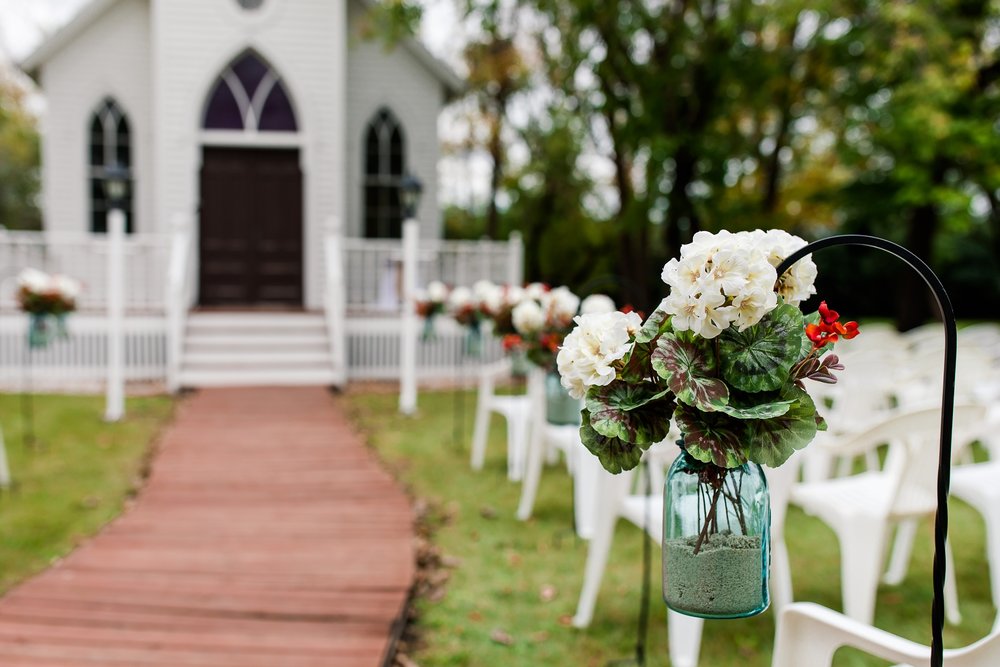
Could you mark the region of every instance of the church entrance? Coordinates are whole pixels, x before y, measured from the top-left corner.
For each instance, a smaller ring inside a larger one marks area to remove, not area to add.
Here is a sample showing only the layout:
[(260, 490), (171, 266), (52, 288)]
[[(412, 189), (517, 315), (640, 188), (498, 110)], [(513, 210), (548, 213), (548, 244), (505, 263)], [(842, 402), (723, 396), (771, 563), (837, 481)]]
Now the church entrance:
[(200, 177), (200, 237), (199, 304), (207, 306), (259, 306), (300, 307), (303, 302), (303, 191), (298, 149), (238, 148), (204, 147)]

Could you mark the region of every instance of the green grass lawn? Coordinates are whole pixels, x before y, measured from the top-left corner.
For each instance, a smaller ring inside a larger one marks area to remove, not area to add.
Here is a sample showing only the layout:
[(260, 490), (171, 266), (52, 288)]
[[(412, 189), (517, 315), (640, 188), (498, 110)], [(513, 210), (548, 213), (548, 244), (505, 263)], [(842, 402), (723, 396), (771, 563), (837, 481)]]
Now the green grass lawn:
[(27, 449), (22, 442), (23, 423), (20, 395), (2, 394), (0, 398), (0, 421), (15, 487), (0, 494), (0, 593), (63, 556), (121, 512), (127, 500), (141, 485), (143, 472), (153, 441), (172, 413), (173, 400), (165, 397), (130, 398), (127, 403), (126, 419), (116, 425), (103, 422), (104, 398), (95, 396), (36, 396), (34, 400), (35, 428), (38, 445)]
[[(502, 420), (494, 416), (485, 469), (471, 472), (468, 461), (475, 395), (436, 392), (420, 394), (420, 413), (412, 419), (398, 415), (396, 394), (356, 393), (346, 399), (356, 421), (380, 456), (417, 497), (429, 503), (433, 543), (442, 553), (451, 575), (443, 588), (416, 601), (419, 646), (409, 654), (422, 667), (505, 665), (598, 666), (633, 655), (640, 598), (643, 537), (638, 529), (624, 521), (619, 522), (592, 625), (583, 631), (570, 627), (580, 589), (587, 547), (572, 531), (572, 484), (562, 465), (545, 469), (533, 519), (523, 523), (514, 518), (521, 485), (506, 480), (506, 450)], [(946, 646), (963, 646), (987, 634), (994, 618), (984, 547), (984, 527), (977, 513), (955, 500), (951, 507), (951, 540), (957, 563), (963, 624), (946, 628)], [(838, 610), (840, 606), (839, 552), (835, 535), (823, 524), (792, 507), (786, 527), (796, 599), (814, 601)], [(922, 525), (908, 579), (899, 587), (881, 587), (878, 597), (875, 625), (929, 644), (931, 591), (931, 525)], [(707, 622), (703, 638), (700, 664), (707, 667), (768, 667), (775, 629), (772, 611), (750, 619)], [(659, 595), (659, 549), (654, 546), (652, 611), (647, 646), (649, 666), (668, 666), (664, 606)], [(890, 664), (843, 650), (836, 657), (836, 667), (880, 666)]]

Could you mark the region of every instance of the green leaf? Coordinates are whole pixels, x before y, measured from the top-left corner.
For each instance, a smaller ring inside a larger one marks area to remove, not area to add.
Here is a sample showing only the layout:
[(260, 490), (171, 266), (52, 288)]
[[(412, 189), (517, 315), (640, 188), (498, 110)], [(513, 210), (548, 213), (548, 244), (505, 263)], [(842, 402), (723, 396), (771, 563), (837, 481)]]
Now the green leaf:
[(615, 474), (635, 468), (641, 460), (643, 448), (638, 445), (630, 443), (614, 437), (607, 437), (597, 432), (591, 425), (588, 413), (585, 409), (582, 414), (582, 425), (580, 431), (581, 443), (593, 454), (597, 457), (602, 465), (608, 472)]
[(748, 455), (751, 460), (759, 464), (777, 467), (784, 463), (796, 450), (803, 448), (813, 440), (817, 431), (817, 414), (814, 402), (805, 391), (793, 385), (787, 385), (782, 392), (783, 398), (795, 400), (793, 404), (785, 415), (771, 419), (749, 421)]
[(645, 381), (651, 375), (650, 364), (650, 359), (653, 349), (653, 345), (649, 343), (635, 343), (623, 359), (622, 369), (619, 373), (619, 377), (623, 380), (633, 383), (640, 383)]
[(725, 468), (735, 468), (745, 463), (747, 458), (743, 441), (747, 430), (746, 423), (719, 412), (704, 412), (686, 405), (679, 405), (674, 416), (678, 427), (684, 435), (684, 447), (693, 457), (701, 461)]
[(670, 325), (670, 318), (664, 307), (665, 298), (653, 313), (648, 316), (635, 338), (635, 343), (649, 343), (659, 336), (671, 330)]
[(795, 401), (791, 399), (787, 400), (769, 400), (768, 396), (775, 396), (771, 393), (763, 394), (748, 394), (733, 392), (730, 396), (730, 403), (719, 410), (731, 416), (742, 420), (759, 419), (769, 419), (786, 414)]
[(711, 342), (695, 336), (666, 333), (657, 340), (657, 346), (651, 357), (653, 370), (664, 379), (679, 401), (704, 411), (717, 411), (729, 402), (729, 390), (725, 383), (716, 377), (718, 366)]
[(761, 321), (741, 332), (731, 327), (720, 335), (720, 353), (723, 377), (727, 383), (740, 390), (750, 392), (774, 391), (783, 386), (787, 380), (791, 366), (800, 359), (802, 345), (803, 317), (795, 306), (781, 305), (764, 317)]
[(666, 437), (675, 405), (668, 389), (662, 389), (651, 383), (630, 384), (623, 381), (615, 381), (606, 386), (591, 387), (586, 398), (586, 408), (590, 415), (590, 422), (595, 431), (608, 438), (618, 438), (630, 443), (648, 445), (661, 441)]

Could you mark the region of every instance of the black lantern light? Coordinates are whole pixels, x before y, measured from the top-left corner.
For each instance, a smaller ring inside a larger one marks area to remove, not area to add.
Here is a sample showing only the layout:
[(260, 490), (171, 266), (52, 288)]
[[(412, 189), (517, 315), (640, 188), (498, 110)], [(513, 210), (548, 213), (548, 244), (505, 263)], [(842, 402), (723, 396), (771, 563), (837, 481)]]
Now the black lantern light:
[(116, 163), (106, 166), (104, 172), (103, 188), (108, 207), (110, 209), (122, 209), (129, 194), (129, 177), (128, 170), (124, 167)]
[(414, 218), (418, 209), (423, 188), (421, 181), (408, 172), (402, 179), (400, 184), (401, 196), (404, 216), (407, 220)]

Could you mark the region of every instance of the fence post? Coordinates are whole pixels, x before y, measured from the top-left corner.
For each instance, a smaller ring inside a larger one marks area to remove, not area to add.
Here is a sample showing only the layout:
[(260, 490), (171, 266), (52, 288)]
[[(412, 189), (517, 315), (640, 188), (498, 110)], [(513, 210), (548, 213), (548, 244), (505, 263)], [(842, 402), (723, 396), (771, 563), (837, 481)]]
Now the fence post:
[(333, 373), (333, 386), (340, 388), (344, 387), (347, 381), (346, 336), (346, 289), (343, 250), (343, 230), (338, 217), (332, 216), (327, 219), (325, 240), (326, 284), (326, 315)]
[(418, 328), (415, 298), (417, 274), (419, 235), (419, 224), (414, 218), (404, 221), (402, 239), (403, 260), (402, 271), (402, 315), (400, 333), (401, 337), (400, 358), (400, 390), (399, 409), (402, 414), (411, 415), (416, 411), (417, 401), (416, 374), (416, 361)]
[(124, 415), (124, 306), (125, 291), (124, 270), (124, 253), (125, 215), (121, 209), (115, 208), (108, 213), (107, 256), (107, 272), (108, 344), (107, 349), (108, 367), (105, 420), (111, 422), (120, 421)]
[(520, 231), (511, 231), (509, 236), (508, 277), (507, 282), (511, 285), (522, 285), (524, 282), (524, 246), (523, 237)]
[(167, 388), (170, 393), (176, 393), (180, 388), (180, 372), (184, 330), (185, 313), (189, 305), (186, 289), (191, 244), (189, 218), (183, 214), (178, 213), (171, 218), (172, 235), (167, 273), (167, 282), (165, 294), (165, 306), (167, 317)]

